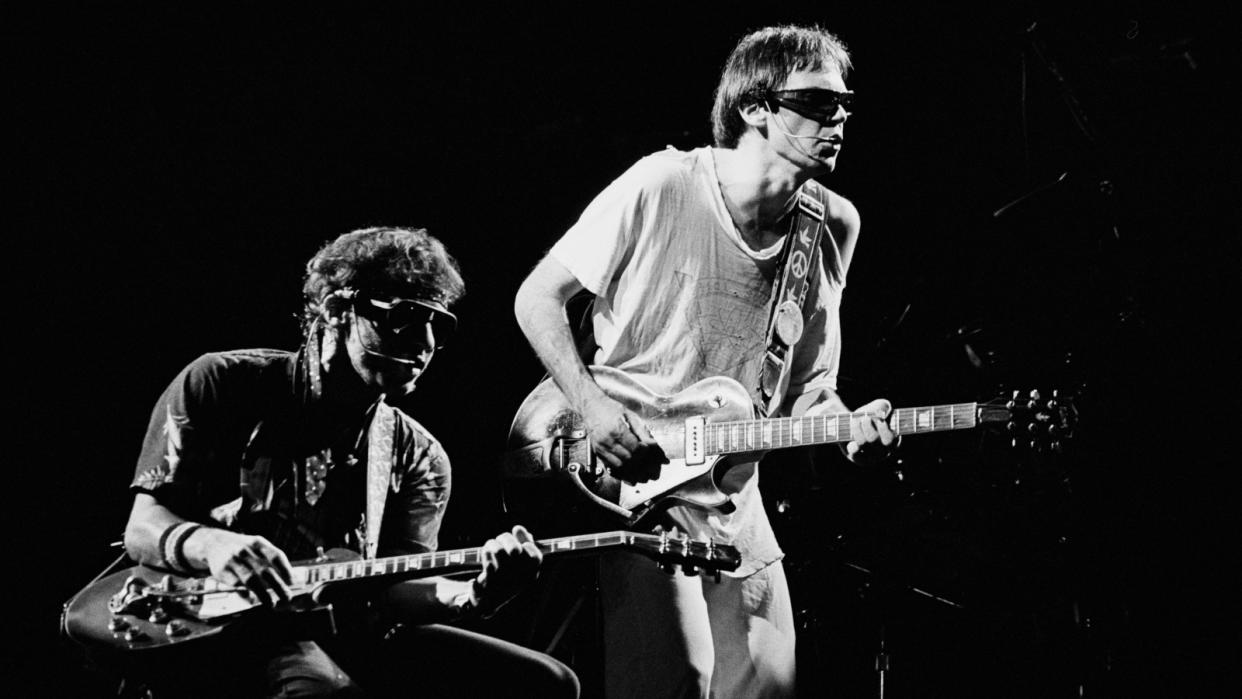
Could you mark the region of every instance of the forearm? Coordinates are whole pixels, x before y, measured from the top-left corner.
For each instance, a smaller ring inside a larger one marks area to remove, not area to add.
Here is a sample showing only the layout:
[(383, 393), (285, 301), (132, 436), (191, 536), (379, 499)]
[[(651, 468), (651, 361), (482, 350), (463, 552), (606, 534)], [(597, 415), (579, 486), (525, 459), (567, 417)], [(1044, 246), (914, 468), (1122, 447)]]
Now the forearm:
[(258, 590), (266, 603), (289, 599), (286, 585), (292, 581), (292, 568), (285, 554), (261, 536), (249, 535), (185, 519), (166, 507), (150, 494), (140, 493), (135, 496), (125, 535), (126, 549), (130, 556), (141, 563), (188, 575), (208, 572), (224, 585), (243, 584)]
[(124, 536), (124, 543), (127, 553), (136, 561), (145, 565), (158, 566), (165, 565), (164, 553), (161, 547), (163, 536), (172, 526), (187, 521), (162, 505), (151, 495), (140, 492), (135, 498)]
[(588, 402), (604, 395), (597, 385), (579, 356), (566, 314), (565, 303), (575, 290), (566, 282), (556, 283), (547, 279), (548, 274), (540, 274), (544, 267), (554, 263), (546, 259), (522, 285), (515, 300), (515, 315), (520, 328), (537, 356), (553, 380), (565, 395), (571, 406), (580, 410)]
[[(201, 571), (209, 571), (208, 551), (219, 536), (228, 533), (224, 530), (205, 526), (190, 527), (193, 523), (174, 513), (149, 494), (139, 493), (136, 497), (126, 529), (124, 539), (126, 551), (135, 560), (144, 565)], [(186, 525), (178, 530), (177, 525)]]

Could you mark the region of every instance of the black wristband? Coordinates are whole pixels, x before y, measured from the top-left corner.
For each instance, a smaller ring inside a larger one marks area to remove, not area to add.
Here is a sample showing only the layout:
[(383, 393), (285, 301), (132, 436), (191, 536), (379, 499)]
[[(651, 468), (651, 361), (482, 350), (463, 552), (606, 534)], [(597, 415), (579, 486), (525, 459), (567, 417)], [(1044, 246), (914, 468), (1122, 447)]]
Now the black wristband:
[(177, 568), (183, 572), (191, 572), (195, 569), (185, 556), (184, 549), (184, 543), (195, 531), (202, 528), (202, 524), (194, 523), (181, 530), (173, 541), (172, 546), (175, 556), (177, 564)]
[(172, 568), (174, 564), (169, 559), (167, 545), (169, 537), (178, 526), (183, 523), (170, 525), (165, 528), (159, 537), (157, 544), (157, 548), (163, 567)]

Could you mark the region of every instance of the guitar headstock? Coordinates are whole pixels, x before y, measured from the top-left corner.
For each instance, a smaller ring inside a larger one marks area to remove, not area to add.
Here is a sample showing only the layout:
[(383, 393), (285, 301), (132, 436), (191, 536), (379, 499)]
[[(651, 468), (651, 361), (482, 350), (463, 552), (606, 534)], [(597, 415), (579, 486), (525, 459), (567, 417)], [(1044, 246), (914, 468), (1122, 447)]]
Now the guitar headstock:
[(699, 570), (717, 574), (723, 571), (734, 571), (741, 565), (740, 553), (735, 547), (710, 541), (697, 541), (684, 537), (671, 537), (666, 534), (644, 534), (625, 532), (627, 547), (656, 561), (669, 572), (680, 566), (687, 575), (695, 575)]
[(1029, 391), (1013, 390), (1009, 395), (986, 403), (978, 404), (979, 412), (978, 419), (980, 424), (1001, 424), (1010, 438), (1011, 446), (1039, 451), (1050, 449), (1055, 452), (1061, 451), (1065, 442), (1072, 438), (1077, 420), (1077, 410), (1072, 399), (1055, 390), (1046, 395), (1037, 389)]

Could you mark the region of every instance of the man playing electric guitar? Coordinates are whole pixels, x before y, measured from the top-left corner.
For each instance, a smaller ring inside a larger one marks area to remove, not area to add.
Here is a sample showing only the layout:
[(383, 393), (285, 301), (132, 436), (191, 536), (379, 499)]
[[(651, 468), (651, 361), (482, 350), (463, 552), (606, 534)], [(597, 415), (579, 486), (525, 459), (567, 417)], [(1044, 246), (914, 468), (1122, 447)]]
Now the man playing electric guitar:
[[(643, 482), (657, 477), (666, 458), (642, 417), (602, 390), (577, 354), (564, 304), (583, 289), (593, 294), (594, 364), (620, 369), (656, 394), (670, 395), (702, 379), (721, 375), (737, 380), (769, 414), (849, 413), (835, 389), (841, 347), (838, 308), (859, 233), (859, 213), (849, 201), (813, 182), (834, 172), (852, 99), (844, 80), (851, 61), (843, 44), (820, 28), (770, 27), (743, 38), (727, 61), (717, 89), (713, 118), (716, 147), (683, 152), (670, 149), (642, 158), (601, 192), (524, 281), (515, 303), (518, 322), (560, 391), (583, 420), (597, 457), (622, 481)], [(779, 548), (759, 496), (756, 463), (735, 466), (721, 485), (732, 492), (732, 512), (708, 512), (682, 507), (669, 509), (666, 524), (692, 536), (737, 545), (743, 556), (741, 567), (720, 585), (704, 585), (699, 578), (654, 576), (622, 554), (607, 557), (602, 574), (607, 692), (615, 697), (727, 696), (732, 697), (789, 696), (794, 692), (794, 624)], [(860, 408), (845, 450), (850, 460), (886, 455), (896, 440), (885, 421), (891, 406), (879, 399)], [(821, 244), (781, 265), (791, 224), (804, 208), (823, 222)], [(784, 268), (805, 276), (806, 292), (791, 306), (774, 297)], [(783, 342), (776, 373), (765, 376), (771, 327)]]
[[(448, 308), (465, 292), (460, 272), (441, 243), (421, 229), (373, 228), (346, 233), (326, 245), (308, 262), (304, 286), (304, 343), (297, 353), (262, 349), (210, 353), (194, 361), (173, 380), (155, 406), (132, 485), (135, 497), (125, 536), (126, 550), (138, 562), (185, 575), (209, 575), (224, 585), (245, 585), (263, 602), (278, 607), (289, 597), (293, 561), (312, 559), (322, 549), (347, 548), (366, 558), (433, 552), (452, 483), (449, 461), (437, 440), (392, 402), (411, 392), (437, 350), (448, 340), (457, 321)], [(207, 653), (149, 669), (145, 680), (160, 696), (503, 696), (576, 697), (578, 680), (570, 669), (547, 655), (462, 629), (434, 624), (497, 609), (535, 578), (542, 556), (527, 530), (517, 526), (482, 546), (481, 573), (471, 581), (428, 577), (368, 589), (365, 599), (341, 601), (355, 616), (337, 619), (341, 633), (320, 643), (274, 630), (230, 637)]]

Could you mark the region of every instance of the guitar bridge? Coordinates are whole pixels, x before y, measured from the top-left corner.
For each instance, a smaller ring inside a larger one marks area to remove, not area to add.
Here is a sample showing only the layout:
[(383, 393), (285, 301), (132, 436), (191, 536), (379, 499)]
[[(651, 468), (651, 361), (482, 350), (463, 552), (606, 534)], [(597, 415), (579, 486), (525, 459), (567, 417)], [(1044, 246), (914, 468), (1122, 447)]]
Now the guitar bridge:
[(553, 443), (549, 458), (551, 470), (555, 472), (581, 472), (588, 475), (602, 475), (604, 471), (602, 465), (597, 466), (591, 450), (591, 443), (585, 432), (576, 430), (567, 435), (559, 435), (553, 438)]
[(139, 616), (147, 616), (153, 605), (153, 597), (148, 593), (149, 583), (138, 576), (130, 576), (119, 590), (109, 598), (108, 609), (113, 615), (128, 614)]

